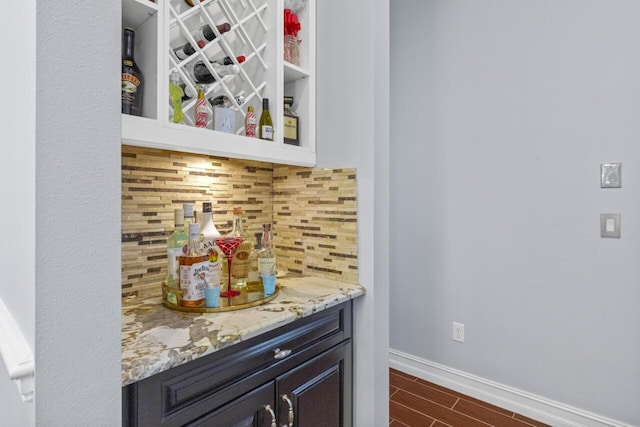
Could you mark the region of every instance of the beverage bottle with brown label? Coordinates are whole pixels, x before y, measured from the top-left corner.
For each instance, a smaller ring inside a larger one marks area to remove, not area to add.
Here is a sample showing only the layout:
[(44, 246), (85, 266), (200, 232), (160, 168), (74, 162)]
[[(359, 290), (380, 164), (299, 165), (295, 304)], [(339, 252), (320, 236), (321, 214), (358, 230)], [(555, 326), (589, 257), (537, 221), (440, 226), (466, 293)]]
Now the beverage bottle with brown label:
[(144, 79), (141, 71), (134, 59), (134, 53), (135, 31), (129, 28), (124, 29), (123, 46), (121, 84), (122, 113), (139, 116), (142, 114), (142, 100), (144, 83)]

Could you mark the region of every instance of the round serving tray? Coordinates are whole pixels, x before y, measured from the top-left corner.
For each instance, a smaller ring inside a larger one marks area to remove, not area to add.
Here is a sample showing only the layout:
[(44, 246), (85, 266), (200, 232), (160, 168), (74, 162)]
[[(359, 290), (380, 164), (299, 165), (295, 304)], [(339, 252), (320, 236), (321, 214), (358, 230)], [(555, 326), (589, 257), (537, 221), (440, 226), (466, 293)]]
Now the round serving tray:
[[(220, 297), (219, 303), (219, 307), (184, 307), (179, 305), (179, 301), (181, 290), (170, 288), (163, 284), (163, 305), (171, 309), (184, 312), (203, 313), (209, 313), (224, 312), (244, 309), (261, 305), (273, 300), (279, 295), (280, 287), (277, 283), (273, 294), (265, 296), (263, 287), (260, 283), (259, 285), (248, 285), (243, 288), (234, 288), (234, 290), (240, 291), (240, 295), (233, 297)], [(174, 304), (167, 299), (167, 295), (171, 293), (176, 294), (178, 303)]]

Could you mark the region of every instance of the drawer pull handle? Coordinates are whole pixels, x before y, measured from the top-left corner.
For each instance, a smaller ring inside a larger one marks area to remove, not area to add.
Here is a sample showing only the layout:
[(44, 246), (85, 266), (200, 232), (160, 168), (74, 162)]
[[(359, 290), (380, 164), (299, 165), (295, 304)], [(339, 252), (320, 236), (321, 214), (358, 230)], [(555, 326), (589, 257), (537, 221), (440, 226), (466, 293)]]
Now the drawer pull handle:
[(283, 350), (281, 350), (278, 348), (274, 350), (274, 359), (279, 360), (284, 358), (291, 354), (291, 350), (287, 349)]
[(267, 412), (269, 412), (272, 418), (271, 427), (277, 427), (276, 417), (274, 412), (270, 406), (271, 405), (265, 405), (264, 408)]
[(293, 406), (291, 401), (287, 396), (286, 394), (281, 396), (283, 400), (287, 402), (289, 406), (288, 417), (288, 422), (289, 422), (288, 426), (282, 426), (285, 427), (293, 427), (294, 425), (294, 413)]

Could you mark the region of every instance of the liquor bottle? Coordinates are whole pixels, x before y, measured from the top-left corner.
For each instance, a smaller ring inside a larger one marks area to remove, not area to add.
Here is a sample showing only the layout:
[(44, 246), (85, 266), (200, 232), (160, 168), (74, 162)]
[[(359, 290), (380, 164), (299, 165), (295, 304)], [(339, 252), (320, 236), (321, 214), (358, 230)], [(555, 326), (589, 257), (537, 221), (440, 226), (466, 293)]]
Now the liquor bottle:
[(208, 255), (202, 250), (200, 242), (199, 224), (193, 223), (189, 225), (189, 240), (187, 253), (179, 257), (179, 280), (180, 288), (183, 292), (180, 305), (184, 307), (201, 307), (204, 303), (204, 289), (209, 286), (211, 282), (210, 274), (210, 265)]
[(195, 222), (194, 217), (194, 207), (192, 203), (185, 203), (184, 205), (183, 203), (184, 219), (184, 231), (187, 236), (188, 236), (189, 228), (189, 224), (191, 224)]
[(195, 126), (201, 128), (207, 128), (208, 116), (207, 103), (204, 90), (206, 89), (201, 86), (198, 86), (198, 93), (194, 111)]
[[(202, 60), (195, 63), (192, 72), (194, 79), (197, 83), (211, 84), (216, 81), (216, 79)], [(210, 64), (216, 72), (221, 78), (227, 75), (239, 74), (240, 70), (239, 66), (233, 63), (224, 65), (216, 62), (210, 62)]]
[(121, 81), (121, 93), (122, 113), (125, 114), (140, 116), (142, 112), (142, 100), (144, 84), (144, 79), (141, 71), (134, 59), (134, 51), (135, 31), (127, 27), (124, 31)]
[(253, 250), (251, 252), (248, 259), (247, 286), (256, 285), (260, 283), (260, 279), (258, 267), (258, 254), (262, 248), (261, 239), (262, 241), (262, 233), (255, 233), (256, 243)]
[[(168, 287), (177, 289), (179, 286), (179, 267), (178, 258), (187, 253), (188, 245), (188, 238), (184, 231), (184, 209), (174, 209), (174, 230), (167, 240), (167, 255), (168, 265), (166, 283)], [(176, 295), (170, 291), (167, 295), (167, 299), (169, 302), (177, 305)]]
[(260, 139), (273, 141), (273, 124), (269, 110), (269, 98), (263, 98), (263, 107), (259, 122), (259, 137)]
[[(231, 270), (231, 280), (232, 288), (242, 288), (246, 286), (248, 269), (248, 258), (254, 246), (253, 239), (244, 231), (243, 220), (243, 212), (241, 207), (233, 207), (233, 230), (224, 237), (242, 237), (243, 240), (236, 250), (233, 256)], [(226, 274), (225, 265), (227, 263), (223, 263), (223, 276)]]
[(294, 145), (299, 145), (299, 118), (292, 109), (293, 101), (293, 97), (284, 96), (284, 107), (283, 130), (283, 135), (284, 143)]
[(203, 202), (203, 213), (201, 219), (200, 227), (202, 238), (202, 243), (204, 252), (207, 253), (210, 263), (210, 269), (211, 283), (220, 283), (222, 279), (221, 269), (222, 253), (217, 246), (214, 239), (221, 236), (213, 221), (212, 212), (212, 204), (209, 202)]
[[(192, 33), (194, 39), (200, 48), (203, 48), (207, 42), (214, 40), (217, 36), (209, 25), (207, 23), (201, 27), (193, 34)], [(174, 52), (179, 59), (183, 60), (195, 53), (194, 47), (188, 42), (183, 45), (175, 49)], [(215, 26), (221, 35), (231, 29), (230, 23), (225, 23)]]
[(171, 104), (173, 109), (173, 114), (171, 120), (174, 123), (184, 124), (184, 115), (182, 109), (182, 102), (185, 94), (183, 88), (180, 87), (181, 83), (179, 75), (177, 71), (173, 70), (170, 74), (169, 87), (169, 92), (171, 100)]
[(247, 113), (245, 116), (245, 136), (255, 138), (256, 134), (256, 120), (255, 113), (252, 105), (247, 107)]
[(260, 277), (262, 278), (276, 275), (276, 256), (271, 237), (271, 224), (263, 224), (262, 243), (262, 248), (258, 254), (258, 268)]

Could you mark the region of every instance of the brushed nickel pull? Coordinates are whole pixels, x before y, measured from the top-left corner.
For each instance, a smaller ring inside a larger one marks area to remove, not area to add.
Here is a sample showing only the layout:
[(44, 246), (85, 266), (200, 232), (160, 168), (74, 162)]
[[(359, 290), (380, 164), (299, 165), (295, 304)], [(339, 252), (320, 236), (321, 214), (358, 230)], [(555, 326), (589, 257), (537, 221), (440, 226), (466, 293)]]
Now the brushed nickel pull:
[(270, 413), (272, 418), (271, 427), (277, 427), (276, 418), (276, 416), (270, 405), (265, 405), (264, 408), (266, 411)]
[(287, 349), (283, 350), (281, 350), (278, 348), (277, 347), (274, 351), (274, 359), (279, 360), (284, 358), (291, 354), (291, 350)]
[(288, 417), (288, 422), (289, 422), (288, 426), (282, 426), (285, 427), (293, 427), (294, 425), (294, 413), (293, 406), (291, 401), (287, 396), (286, 394), (285, 394), (281, 396), (283, 400), (287, 402), (289, 406)]

